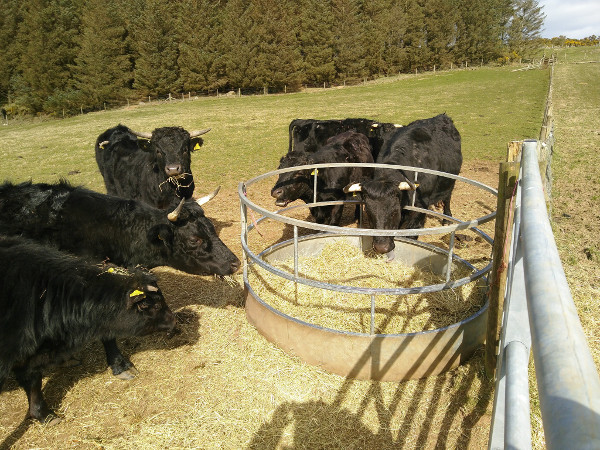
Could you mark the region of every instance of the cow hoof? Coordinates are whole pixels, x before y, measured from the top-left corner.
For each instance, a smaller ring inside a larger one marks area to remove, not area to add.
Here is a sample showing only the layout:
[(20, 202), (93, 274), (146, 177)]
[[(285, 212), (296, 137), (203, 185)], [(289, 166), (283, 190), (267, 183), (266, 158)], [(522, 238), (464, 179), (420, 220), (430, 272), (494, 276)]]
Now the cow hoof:
[(118, 378), (124, 380), (130, 380), (136, 377), (136, 375), (140, 373), (139, 372), (135, 367), (132, 367), (120, 373), (115, 375)]
[(44, 425), (48, 426), (52, 426), (56, 425), (62, 421), (62, 418), (61, 418), (56, 415), (52, 414), (50, 415), (49, 415), (42, 421)]

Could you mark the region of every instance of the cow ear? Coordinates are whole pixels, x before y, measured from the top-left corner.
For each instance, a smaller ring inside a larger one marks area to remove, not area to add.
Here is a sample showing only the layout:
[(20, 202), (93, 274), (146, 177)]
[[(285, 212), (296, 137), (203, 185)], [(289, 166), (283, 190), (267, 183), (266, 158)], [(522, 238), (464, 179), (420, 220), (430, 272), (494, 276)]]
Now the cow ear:
[(150, 140), (142, 138), (138, 138), (137, 140), (138, 146), (142, 151), (149, 152), (150, 150)]
[(419, 142), (430, 141), (432, 138), (429, 132), (426, 128), (421, 127), (417, 127), (411, 132), (411, 136), (415, 141)]
[(165, 245), (171, 248), (173, 241), (173, 230), (167, 224), (162, 224), (152, 226), (148, 232), (148, 238), (151, 243), (157, 245)]
[(203, 144), (203, 139), (200, 137), (190, 138), (190, 151), (192, 151), (192, 152), (200, 149), (200, 148)]
[(127, 305), (128, 309), (132, 309), (135, 305), (140, 310), (144, 309), (144, 304), (143, 302), (147, 295), (141, 290), (136, 289), (128, 292)]

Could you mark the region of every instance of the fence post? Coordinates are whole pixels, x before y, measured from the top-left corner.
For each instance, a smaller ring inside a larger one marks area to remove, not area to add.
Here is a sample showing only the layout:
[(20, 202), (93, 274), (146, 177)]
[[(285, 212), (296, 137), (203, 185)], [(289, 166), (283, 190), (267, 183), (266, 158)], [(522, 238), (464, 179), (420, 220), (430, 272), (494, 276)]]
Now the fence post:
[(492, 269), (490, 275), (489, 302), (485, 351), (485, 368), (486, 374), (490, 379), (494, 379), (496, 367), (504, 303), (504, 299), (506, 284), (508, 253), (512, 232), (510, 216), (514, 206), (513, 201), (514, 190), (518, 176), (519, 164), (515, 162), (502, 162), (500, 167), (495, 228), (492, 255)]
[(508, 144), (507, 153), (507, 161), (510, 162), (520, 162), (521, 158), (521, 151), (523, 143), (523, 141), (512, 141)]

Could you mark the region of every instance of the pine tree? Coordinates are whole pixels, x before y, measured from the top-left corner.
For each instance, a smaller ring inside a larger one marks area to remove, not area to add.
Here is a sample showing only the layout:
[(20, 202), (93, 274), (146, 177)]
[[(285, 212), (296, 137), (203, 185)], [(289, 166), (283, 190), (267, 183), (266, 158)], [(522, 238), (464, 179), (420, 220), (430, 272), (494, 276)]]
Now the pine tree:
[(459, 0), (457, 6), (459, 17), (457, 21), (457, 34), (456, 43), (453, 50), (455, 61), (479, 61), (490, 62), (502, 56), (503, 40), (506, 25), (512, 12), (511, 0), (482, 0), (475, 2), (468, 0)]
[(225, 2), (208, 0), (183, 0), (179, 12), (179, 54), (178, 63), (180, 71), (180, 81), (184, 92), (193, 92), (219, 88), (218, 76), (214, 71), (213, 66), (219, 55), (217, 50), (218, 38), (222, 32), (222, 8)]
[(119, 2), (115, 0), (88, 0), (82, 13), (82, 34), (80, 40), (80, 48), (76, 61), (74, 86), (78, 92), (83, 105), (90, 107), (101, 107), (105, 102), (111, 104), (120, 104), (127, 98), (133, 77), (130, 56), (126, 42), (127, 34), (125, 23), (120, 14)]
[(537, 46), (535, 39), (539, 37), (544, 22), (545, 16), (543, 12), (543, 8), (539, 6), (537, 0), (514, 0), (514, 7), (512, 17), (508, 29), (508, 36), (507, 43), (510, 51), (517, 57), (521, 57), (530, 58)]
[(17, 97), (24, 106), (34, 113), (45, 112), (57, 113), (62, 109), (69, 109), (75, 106), (72, 100), (73, 92), (70, 88), (72, 77), (72, 69), (77, 51), (76, 38), (79, 32), (80, 3), (75, 0), (31, 0), (23, 8), (23, 20), (20, 24), (18, 34), (18, 43), (21, 56), (17, 66), (21, 74), (17, 88)]
[(272, 86), (281, 92), (285, 87), (296, 89), (300, 86), (301, 78), (301, 56), (296, 35), (296, 17), (295, 6), (293, 0), (253, 0), (247, 12), (252, 25), (250, 32), (254, 47), (252, 53), (253, 57), (248, 72), (250, 87), (257, 88)]
[(390, 0), (370, 0), (360, 2), (359, 16), (361, 25), (361, 32), (360, 36), (362, 49), (363, 49), (364, 69), (368, 75), (380, 75), (387, 72), (387, 66), (385, 60), (387, 25), (387, 19), (390, 12), (391, 4)]
[(2, 7), (4, 9), (0, 15), (0, 61), (3, 61), (0, 65), (0, 103), (7, 102), (12, 92), (11, 85), (11, 80), (17, 73), (17, 64), (19, 52), (16, 40), (18, 27), (21, 20), (20, 0), (5, 0)]
[(221, 86), (232, 89), (242, 88), (250, 85), (251, 78), (248, 72), (258, 47), (251, 33), (252, 23), (248, 12), (250, 0), (228, 0), (223, 12), (223, 32), (216, 44), (219, 55), (213, 65), (213, 71), (221, 75)]
[(402, 3), (396, 0), (391, 0), (387, 12), (380, 17), (380, 27), (384, 34), (384, 57), (386, 73), (396, 73), (405, 70), (404, 64), (406, 57), (405, 38), (407, 25), (409, 20), (405, 13)]
[(133, 25), (133, 38), (136, 45), (137, 55), (134, 72), (134, 88), (141, 94), (145, 96), (165, 96), (171, 93), (180, 92), (179, 74), (177, 65), (178, 51), (176, 20), (177, 12), (173, 4), (166, 0), (146, 0), (143, 12)]
[(364, 50), (362, 46), (363, 38), (359, 15), (359, 6), (357, 0), (332, 0), (332, 10), (335, 24), (334, 31), (334, 60), (338, 77), (343, 80), (365, 76), (364, 54)]
[(422, 66), (422, 62), (426, 60), (427, 49), (425, 23), (424, 7), (421, 0), (403, 0), (403, 6), (407, 24), (403, 37), (402, 70), (412, 72)]
[(446, 0), (429, 0), (423, 6), (425, 39), (427, 50), (420, 62), (421, 65), (431, 70), (435, 66), (449, 66), (452, 59), (451, 52), (451, 47), (454, 43), (456, 39), (456, 26), (457, 18), (455, 5)]
[(335, 79), (336, 71), (334, 60), (334, 42), (333, 25), (334, 21), (331, 9), (331, 2), (326, 0), (303, 0), (300, 4), (300, 19), (298, 33), (298, 37), (302, 61), (302, 71), (303, 81), (311, 85), (321, 86), (325, 83), (331, 84)]

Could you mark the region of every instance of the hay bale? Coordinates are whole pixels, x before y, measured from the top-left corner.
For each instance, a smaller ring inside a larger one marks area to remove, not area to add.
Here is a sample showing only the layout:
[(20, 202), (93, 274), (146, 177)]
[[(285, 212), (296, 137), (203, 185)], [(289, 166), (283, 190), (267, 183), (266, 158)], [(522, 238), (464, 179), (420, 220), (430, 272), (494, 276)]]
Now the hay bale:
[[(315, 288), (281, 278), (257, 266), (251, 266), (248, 275), (249, 283), (260, 298), (271, 306), (287, 315), (312, 324), (347, 332), (369, 333), (371, 320), (371, 299), (369, 295), (355, 294)], [(398, 263), (388, 263), (384, 257), (370, 253), (366, 254), (349, 243), (338, 242), (325, 245), (320, 253), (309, 257), (299, 257), (298, 268), (301, 277), (339, 285), (373, 288), (421, 287), (445, 282), (445, 278), (427, 270)], [(485, 288), (473, 282), (460, 287), (436, 292), (405, 295), (379, 295), (375, 297), (375, 333), (384, 334), (409, 333), (441, 328), (463, 320), (479, 310), (485, 302)], [(294, 260), (272, 262), (274, 267), (293, 274)], [(458, 279), (469, 275), (469, 268), (454, 265), (451, 279)]]

